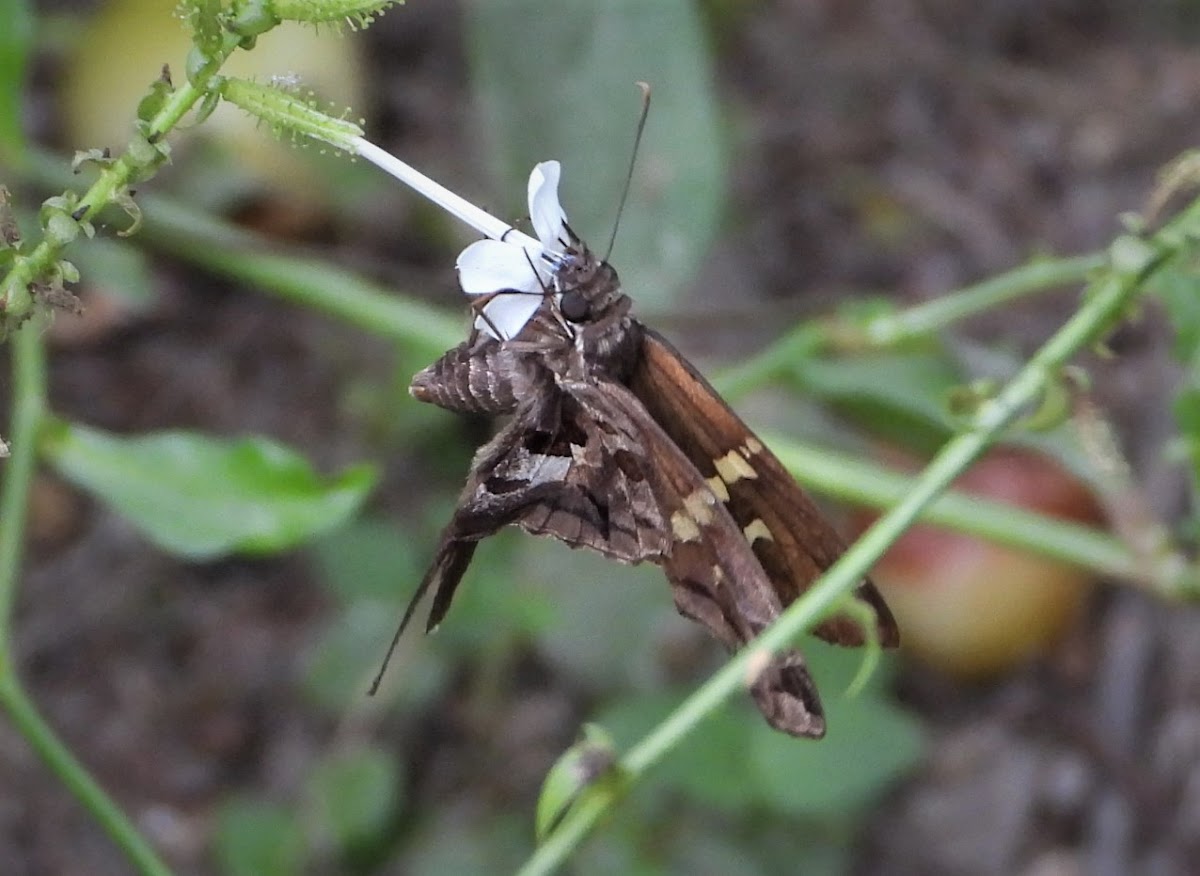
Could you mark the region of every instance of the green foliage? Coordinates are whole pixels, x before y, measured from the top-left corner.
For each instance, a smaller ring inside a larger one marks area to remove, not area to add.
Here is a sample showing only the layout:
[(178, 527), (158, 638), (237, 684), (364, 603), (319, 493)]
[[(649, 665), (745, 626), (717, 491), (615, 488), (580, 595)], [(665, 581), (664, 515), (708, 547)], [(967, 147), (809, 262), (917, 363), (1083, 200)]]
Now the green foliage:
[[(330, 624), (311, 652), (303, 687), (315, 704), (335, 715), (385, 714), (402, 725), (449, 691), (458, 668), (475, 665), (482, 702), (509, 682), (506, 670), (527, 653), (594, 699), (611, 701), (601, 724), (628, 745), (659, 726), (688, 692), (665, 684), (662, 654), (675, 618), (658, 570), (633, 572), (543, 541), (498, 539), (484, 546), (437, 638), (406, 637), (380, 699), (366, 703), (363, 693), (426, 559), (432, 526), (419, 537), (391, 522), (363, 520), (349, 525), (375, 480), (367, 465), (323, 479), (300, 456), (266, 439), (223, 441), (184, 431), (123, 438), (80, 425), (51, 421), (43, 431), (40, 452), (63, 475), (124, 515), (159, 546), (191, 559), (280, 552), (322, 535), (312, 552), (336, 604)], [(534, 161), (557, 156), (565, 161), (564, 202), (576, 226), (599, 250), (606, 244), (638, 111), (634, 78), (652, 82), (655, 102), (617, 252), (623, 278), (644, 309), (662, 308), (685, 285), (716, 231), (723, 205), (724, 159), (709, 53), (694, 5), (682, 0), (500, 4), (473, 0), (466, 13), (474, 102), (482, 109), (497, 183), (513, 216), (525, 211), (516, 198)], [(919, 726), (887, 699), (883, 672), (857, 697), (842, 696), (859, 656), (804, 642), (825, 694), (830, 733), (818, 746), (772, 733), (745, 703), (714, 711), (670, 746), (651, 786), (638, 787), (621, 807), (615, 828), (581, 856), (579, 872), (645, 874), (710, 871), (728, 874), (841, 873), (856, 816), (917, 761), (923, 744)], [(485, 813), (465, 826), (457, 812), (405, 813), (406, 764), (396, 754), (352, 740), (314, 766), (300, 800), (285, 807), (239, 797), (225, 804), (217, 820), (216, 856), (228, 876), (298, 874), (326, 851), (351, 868), (366, 869), (380, 850), (405, 855), (405, 872), (446, 874), (502, 871), (525, 856), (533, 830), (553, 841), (553, 826), (594, 783), (641, 776), (614, 765), (619, 751), (601, 730), (591, 729), (551, 770), (536, 813)], [(92, 278), (149, 294), (145, 266), (127, 248), (89, 244), (98, 207), (115, 203), (141, 222), (129, 184), (150, 178), (171, 156), (166, 136), (190, 109), (199, 124), (223, 96), (277, 127), (338, 143), (360, 131), (278, 88), (220, 76), (226, 58), (286, 17), (319, 23), (347, 17), (361, 25), (389, 3), (188, 0), (184, 12), (196, 38), (185, 81), (176, 88), (160, 76), (137, 108), (137, 130), (120, 158), (94, 149), (81, 156), (101, 174), (86, 196), (67, 194), (48, 200), (41, 213), (45, 251), (27, 260), (14, 224), (3, 217), (4, 316), (16, 322), (33, 308), (18, 293), (49, 303), (78, 272), (59, 252), (72, 242), (93, 247), (80, 261)], [(758, 379), (782, 378), (874, 434), (929, 453), (985, 406), (956, 415), (946, 407), (951, 389), (975, 378), (988, 378), (987, 405), (1001, 397), (1005, 379), (1023, 364), (1010, 356), (983, 363), (975, 353), (930, 340), (928, 312), (923, 336), (872, 347), (872, 325), (902, 313), (876, 308), (845, 316), (841, 329)], [(255, 252), (202, 216), (184, 221), (184, 256), (361, 327), (405, 342), (405, 355), (438, 351), (458, 338), (458, 320), (385, 295), (354, 277), (311, 260)], [(1155, 281), (1177, 331), (1177, 352), (1188, 373), (1174, 404), (1183, 444), (1200, 481), (1200, 318), (1194, 260), (1195, 227), (1180, 227), (1160, 237), (1126, 234), (1111, 246), (1105, 280), (1138, 284), (1177, 251)], [(25, 3), (0, 0), (0, 73), (14, 83), (24, 76), (31, 31)], [(1044, 401), (1044, 413), (1066, 413), (1074, 389), (1055, 366), (1019, 402)], [(0, 95), (0, 149), (22, 148), (16, 94)], [(1097, 340), (1124, 312), (1115, 306), (1083, 334), (1069, 336), (1063, 356)], [(1082, 453), (1061, 431), (1029, 437), (1081, 465)], [(406, 448), (429, 439), (425, 412), (404, 422)], [(121, 820), (114, 807), (92, 804), (103, 824)], [(1016, 293), (1000, 283), (992, 307)]]
[(402, 766), (393, 753), (365, 747), (337, 755), (319, 764), (310, 778), (309, 789), (314, 814), (330, 833), (343, 858), (352, 858), (365, 845), (373, 845), (389, 823), (401, 801), (400, 793), (403, 783)]
[(1198, 253), (1189, 251), (1174, 259), (1156, 279), (1154, 288), (1167, 311), (1175, 337), (1173, 351), (1183, 368), (1183, 378), (1176, 391), (1171, 408), (1179, 431), (1177, 446), (1190, 466), (1191, 504), (1191, 520), (1184, 525), (1194, 540), (1200, 540), (1200, 278), (1197, 274)]
[(0, 88), (0, 166), (19, 158), (25, 147), (25, 139), (22, 127), (22, 98), (25, 93), (24, 84), (28, 59), (31, 51), (34, 33), (33, 15), (28, 0), (0, 0), (0, 51)]
[(526, 205), (515, 201), (534, 163), (554, 157), (564, 161), (561, 200), (574, 229), (598, 251), (604, 252), (627, 169), (639, 108), (635, 79), (650, 83), (655, 91), (628, 205), (616, 247), (623, 281), (644, 311), (666, 306), (685, 287), (717, 229), (724, 202), (725, 178), (719, 107), (714, 99), (710, 57), (694, 5), (686, 0), (611, 0), (602, 4), (578, 0), (547, 5), (533, 0), (499, 3), (475, 0), (467, 5), (468, 48), (473, 90), (480, 112), (501, 204), (510, 205), (498, 215), (522, 215)]
[(243, 798), (234, 798), (224, 804), (218, 814), (215, 836), (215, 852), (221, 872), (229, 876), (294, 876), (302, 872), (305, 853), (304, 832), (294, 815), (284, 807)]
[(961, 365), (945, 352), (934, 347), (924, 350), (890, 352), (882, 351), (851, 356), (815, 357), (796, 361), (790, 375), (802, 391), (815, 396), (880, 437), (918, 453), (931, 453), (943, 444), (958, 426), (947, 405), (948, 394), (965, 379)]
[[(829, 734), (818, 744), (804, 744), (771, 730), (745, 705), (714, 714), (664, 761), (658, 776), (697, 803), (730, 812), (759, 810), (783, 816), (849, 815), (876, 799), (899, 777), (916, 764), (922, 749), (922, 734), (918, 723), (892, 703), (884, 691), (889, 673), (879, 671), (860, 694), (850, 697), (845, 694), (861, 659), (860, 654), (806, 638), (802, 647), (824, 696)], [(631, 742), (658, 723), (678, 703), (678, 696), (658, 694), (623, 699), (596, 719), (620, 741)]]
[(613, 767), (616, 755), (614, 742), (609, 734), (599, 725), (585, 723), (581, 739), (560, 756), (548, 772), (539, 795), (535, 816), (535, 831), (539, 840), (545, 839), (584, 790), (593, 787), (599, 782), (621, 782), (620, 775)]
[(194, 559), (210, 559), (233, 553), (264, 555), (284, 550), (340, 525), (357, 511), (376, 479), (371, 466), (353, 466), (334, 479), (322, 480), (302, 457), (272, 441), (255, 437), (230, 442), (180, 430), (133, 437), (116, 436), (96, 429), (61, 422), (45, 429), (42, 449), (47, 460), (67, 479), (113, 507), (163, 549)]

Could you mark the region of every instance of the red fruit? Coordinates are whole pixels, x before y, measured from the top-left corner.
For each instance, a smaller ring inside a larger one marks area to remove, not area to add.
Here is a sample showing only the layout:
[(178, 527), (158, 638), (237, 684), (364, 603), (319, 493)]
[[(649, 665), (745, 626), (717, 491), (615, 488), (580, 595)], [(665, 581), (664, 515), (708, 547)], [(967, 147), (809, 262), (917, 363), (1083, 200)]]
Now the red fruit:
[[(918, 525), (909, 530), (879, 562), (871, 574), (897, 618), (903, 647), (920, 660), (960, 678), (978, 678), (997, 674), (1045, 651), (1077, 616), (1094, 581), (1091, 572), (1068, 564), (927, 525)], [(1031, 451), (1002, 448), (984, 457), (954, 484), (957, 490), (1071, 521), (1098, 524), (1104, 517), (1090, 490), (1053, 459)]]

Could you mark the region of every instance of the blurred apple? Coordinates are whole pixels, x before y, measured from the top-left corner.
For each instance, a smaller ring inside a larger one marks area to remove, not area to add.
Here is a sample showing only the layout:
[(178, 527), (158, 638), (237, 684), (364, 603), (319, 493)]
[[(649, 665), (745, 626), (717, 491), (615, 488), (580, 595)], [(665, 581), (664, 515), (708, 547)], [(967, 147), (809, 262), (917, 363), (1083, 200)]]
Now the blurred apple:
[[(918, 525), (909, 530), (878, 563), (871, 575), (895, 614), (901, 632), (902, 646), (917, 659), (958, 678), (981, 678), (999, 674), (1045, 651), (1078, 615), (1095, 580), (1089, 571), (1054, 560), (930, 526)], [(1088, 488), (1053, 459), (1031, 451), (1003, 449), (990, 452), (957, 481), (954, 489), (1043, 514), (1081, 523), (1100, 524), (1104, 515)]]
[[(118, 153), (130, 139), (139, 102), (166, 63), (177, 87), (185, 81), (185, 64), (191, 45), (189, 32), (177, 13), (177, 0), (107, 0), (84, 25), (83, 35), (65, 60), (62, 100), (69, 147), (80, 149), (108, 146)], [(321, 30), (288, 22), (261, 36), (252, 50), (235, 52), (221, 72), (266, 83), (273, 77), (295, 77), (302, 92), (315, 91), (322, 106), (332, 103), (335, 108), (362, 107), (364, 87), (356, 34), (340, 34), (328, 27)], [(177, 156), (203, 140), (217, 143), (231, 158), (230, 165), (249, 183), (295, 198), (311, 197), (320, 180), (315, 180), (313, 164), (286, 139), (280, 140), (255, 119), (235, 107), (222, 103), (208, 120), (185, 136), (171, 137)]]

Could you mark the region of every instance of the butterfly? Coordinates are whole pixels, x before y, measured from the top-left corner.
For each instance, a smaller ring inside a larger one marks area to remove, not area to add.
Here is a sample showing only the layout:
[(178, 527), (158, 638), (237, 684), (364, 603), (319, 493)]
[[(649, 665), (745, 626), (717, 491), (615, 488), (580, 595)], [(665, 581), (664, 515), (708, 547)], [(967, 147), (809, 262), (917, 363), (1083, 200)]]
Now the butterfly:
[[(591, 252), (570, 228), (557, 198), (561, 166), (552, 160), (535, 166), (529, 185), (530, 218), (538, 240), (509, 231), (470, 245), (457, 260), (461, 286), (475, 298), (477, 315), (470, 337), (414, 377), (409, 391), (418, 399), (454, 411), (512, 418), (476, 455), (453, 516), (442, 531), (432, 563), (403, 615), (397, 640), (426, 592), (434, 593), (426, 631), (439, 626), (480, 541), (510, 524), (628, 564), (651, 562), (665, 571), (678, 611), (703, 625), (731, 651), (752, 640), (845, 551), (844, 542), (778, 460), (699, 373), (666, 339), (634, 318), (613, 266)], [(770, 725), (794, 736), (820, 738), (826, 728), (817, 688), (798, 649), (774, 655), (750, 683), (752, 698)], [(874, 611), (877, 640), (886, 648), (899, 643), (896, 622), (872, 583), (864, 578), (854, 593)], [(815, 635), (839, 645), (864, 645), (868, 636), (855, 620), (836, 614), (815, 627)]]

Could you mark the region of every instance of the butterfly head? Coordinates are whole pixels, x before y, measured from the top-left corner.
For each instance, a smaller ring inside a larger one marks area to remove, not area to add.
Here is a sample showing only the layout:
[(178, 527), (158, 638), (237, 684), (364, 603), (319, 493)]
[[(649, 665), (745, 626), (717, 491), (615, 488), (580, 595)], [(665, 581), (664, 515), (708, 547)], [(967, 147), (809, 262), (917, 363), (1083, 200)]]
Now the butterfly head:
[(518, 234), (505, 234), (499, 239), (483, 240), (470, 245), (458, 258), (459, 281), (467, 295), (478, 296), (476, 329), (500, 341), (514, 340), (539, 311), (560, 327), (565, 337), (576, 338), (590, 325), (605, 330), (629, 311), (628, 299), (621, 293), (615, 270), (593, 254), (569, 226), (556, 194), (562, 169), (556, 160), (538, 163), (531, 174), (528, 187), (529, 215), (537, 240)]

